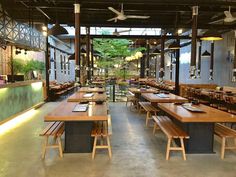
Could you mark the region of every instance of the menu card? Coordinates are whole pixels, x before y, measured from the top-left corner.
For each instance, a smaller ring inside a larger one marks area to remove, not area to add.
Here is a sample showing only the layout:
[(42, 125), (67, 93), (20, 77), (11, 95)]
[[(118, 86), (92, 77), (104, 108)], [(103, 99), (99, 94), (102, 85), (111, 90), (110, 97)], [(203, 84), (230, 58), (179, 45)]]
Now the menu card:
[(76, 104), (76, 105), (73, 110), (73, 112), (86, 112), (88, 107), (88, 104)]
[(182, 104), (182, 107), (190, 111), (195, 112), (204, 112), (204, 111), (196, 107), (192, 106), (193, 105), (186, 103), (188, 104)]
[(156, 95), (159, 97), (162, 98), (169, 98), (169, 95), (161, 93)]
[(83, 95), (83, 97), (88, 98), (93, 96), (95, 94), (93, 93), (87, 93)]

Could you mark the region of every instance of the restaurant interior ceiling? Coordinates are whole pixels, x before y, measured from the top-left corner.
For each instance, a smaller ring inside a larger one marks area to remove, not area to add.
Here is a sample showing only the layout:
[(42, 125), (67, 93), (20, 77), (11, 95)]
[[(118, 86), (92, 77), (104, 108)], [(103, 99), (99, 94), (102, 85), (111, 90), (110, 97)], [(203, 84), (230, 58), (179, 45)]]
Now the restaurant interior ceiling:
[[(192, 25), (192, 6), (199, 6), (198, 25), (198, 29), (210, 29), (212, 28), (220, 30), (233, 30), (236, 26), (236, 18), (231, 22), (225, 22), (224, 19), (226, 16), (224, 11), (229, 11), (230, 6), (230, 12), (234, 18), (236, 15), (236, 0), (157, 0), (128, 0), (124, 1), (116, 0), (79, 0), (78, 2), (81, 6), (80, 20), (81, 26), (114, 27), (127, 27), (132, 28), (136, 27), (149, 28), (160, 28), (168, 30), (172, 30), (178, 28), (190, 29)], [(61, 24), (66, 24), (70, 26), (74, 26), (74, 8), (75, 0), (1, 0), (2, 7), (11, 17), (17, 21), (26, 23), (30, 21), (36, 24), (44, 23), (47, 20), (50, 24), (54, 24), (57, 20)], [(112, 7), (120, 12), (120, 10), (123, 3), (124, 13), (127, 15), (150, 16), (150, 18), (142, 19), (135, 19), (117, 20), (117, 22), (107, 20), (114, 17), (116, 15), (107, 7)], [(178, 21), (176, 24), (176, 17), (178, 17)]]

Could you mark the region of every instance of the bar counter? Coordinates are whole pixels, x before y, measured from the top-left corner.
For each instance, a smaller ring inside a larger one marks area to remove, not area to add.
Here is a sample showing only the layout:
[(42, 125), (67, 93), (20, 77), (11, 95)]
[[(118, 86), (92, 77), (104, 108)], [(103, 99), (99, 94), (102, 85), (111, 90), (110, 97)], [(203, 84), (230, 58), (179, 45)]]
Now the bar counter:
[(21, 112), (22, 112), (38, 104), (44, 100), (43, 97), (43, 82), (38, 80), (33, 80), (31, 81), (24, 81), (0, 85), (0, 106), (1, 110), (0, 119), (0, 124), (10, 119)]

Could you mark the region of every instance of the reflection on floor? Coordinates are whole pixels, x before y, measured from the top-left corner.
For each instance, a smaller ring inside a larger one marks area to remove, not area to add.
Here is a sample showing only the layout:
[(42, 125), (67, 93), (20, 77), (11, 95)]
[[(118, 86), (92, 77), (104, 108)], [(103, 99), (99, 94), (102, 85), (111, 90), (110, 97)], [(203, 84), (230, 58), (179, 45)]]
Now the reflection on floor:
[(98, 151), (94, 160), (91, 159), (91, 154), (65, 154), (62, 159), (58, 157), (56, 150), (50, 150), (45, 160), (41, 160), (41, 152), (42, 138), (38, 136), (40, 131), (46, 126), (43, 120), (43, 116), (49, 112), (58, 105), (58, 101), (52, 103), (48, 103), (39, 109), (34, 117), (13, 130), (0, 136), (0, 177), (91, 177), (167, 177), (171, 176), (188, 177), (186, 176), (197, 177), (235, 177), (236, 165), (236, 152), (230, 151), (226, 153), (225, 160), (221, 160), (219, 155), (220, 149), (220, 144), (215, 140), (215, 148), (216, 154), (204, 155), (187, 155), (187, 161), (183, 161), (180, 153), (172, 153), (169, 161), (165, 161), (166, 140), (165, 136), (160, 132), (153, 136), (151, 128), (146, 128), (144, 123), (145, 115), (140, 115), (136, 112), (132, 112), (125, 107), (125, 103), (111, 103), (110, 107), (112, 118), (113, 134), (111, 139), (113, 156), (110, 161), (105, 150)]

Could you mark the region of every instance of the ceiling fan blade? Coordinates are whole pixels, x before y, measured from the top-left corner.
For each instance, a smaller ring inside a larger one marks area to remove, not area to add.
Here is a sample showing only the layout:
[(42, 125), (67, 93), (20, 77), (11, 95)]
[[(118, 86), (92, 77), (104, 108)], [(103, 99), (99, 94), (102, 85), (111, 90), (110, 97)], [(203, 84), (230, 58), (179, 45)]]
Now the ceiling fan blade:
[(128, 15), (125, 17), (130, 18), (143, 19), (147, 19), (151, 17), (149, 16), (144, 16), (132, 15)]
[(112, 7), (109, 7), (107, 8), (116, 14), (119, 15), (121, 15), (121, 12), (118, 11)]
[(107, 21), (116, 21), (117, 17), (113, 17), (115, 18), (108, 19)]
[(232, 17), (233, 18), (226, 17), (224, 20), (224, 22), (229, 23), (231, 23), (235, 21), (236, 19), (236, 18)]
[(120, 36), (120, 33), (116, 32), (118, 33), (113, 33), (113, 35), (118, 36)]
[(129, 32), (132, 30), (130, 29), (128, 30), (117, 31), (120, 33)]
[(233, 17), (230, 11), (224, 11), (225, 16), (228, 18), (233, 18)]
[(209, 24), (219, 24), (224, 22), (224, 19), (218, 19), (220, 20), (216, 20), (208, 23)]

